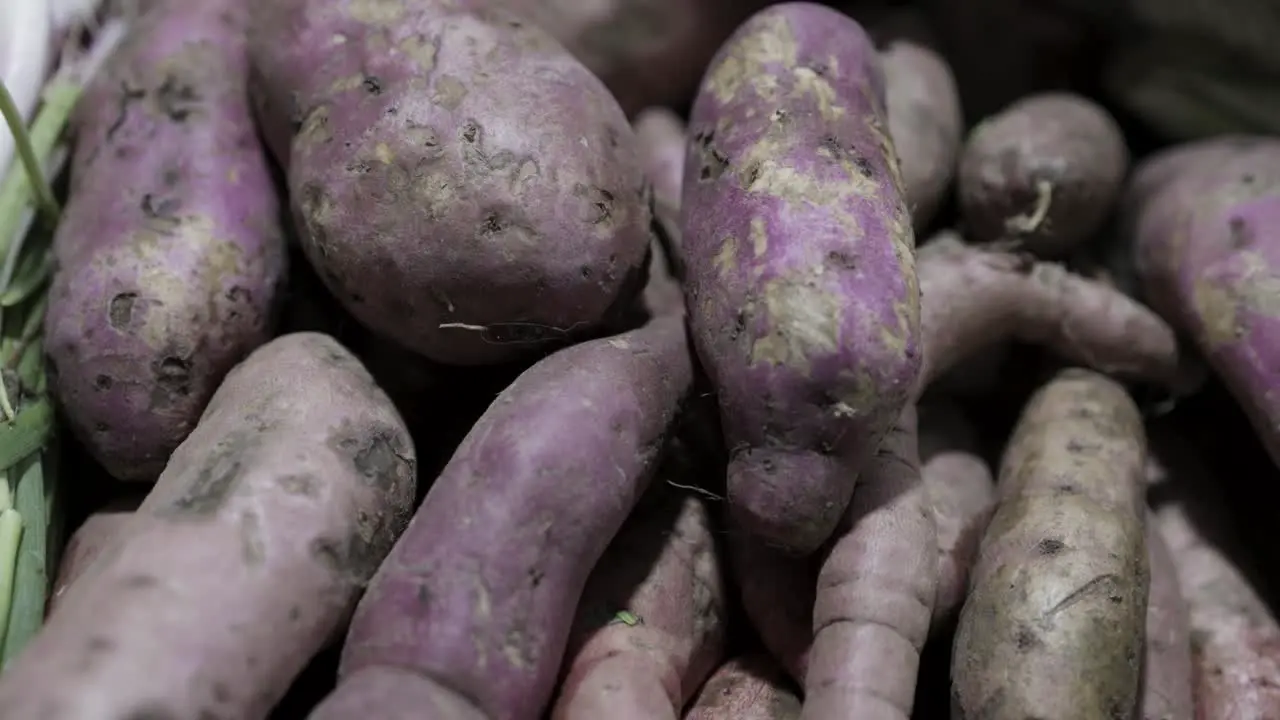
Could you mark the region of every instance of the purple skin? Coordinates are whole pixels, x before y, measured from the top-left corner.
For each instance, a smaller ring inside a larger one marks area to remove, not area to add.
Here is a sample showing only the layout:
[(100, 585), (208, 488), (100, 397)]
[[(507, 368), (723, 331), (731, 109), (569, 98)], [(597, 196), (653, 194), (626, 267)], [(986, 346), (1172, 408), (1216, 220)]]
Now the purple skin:
[(728, 497), (733, 519), (749, 532), (790, 552), (811, 553), (831, 534), (850, 499), (857, 476), (905, 405), (920, 373), (919, 296), (914, 263), (914, 237), (895, 154), (885, 126), (884, 81), (877, 51), (861, 26), (841, 13), (813, 3), (786, 3), (758, 13), (735, 33), (710, 66), (692, 111), (682, 210), (687, 302), (696, 350), (717, 390), (731, 460), (728, 469)]
[(1280, 392), (1280, 221), (1280, 139), (1224, 137), (1194, 143), (1148, 159), (1137, 169), (1126, 206), (1135, 245), (1137, 271), (1152, 307), (1193, 339), (1245, 411), (1274, 461), (1280, 463)]
[(235, 0), (163, 4), (143, 17), (87, 91), (76, 119), (77, 145), (71, 164), (71, 194), (53, 246), (57, 262), (44, 329), (54, 390), (75, 433), (110, 474), (121, 480), (153, 481), (175, 447), (189, 434), (222, 377), (247, 354), (268, 339), (285, 270), (285, 243), (280, 224), (280, 208), (267, 160), (258, 141), (246, 95), (245, 3)]
[[(692, 367), (681, 316), (662, 317), (635, 331), (570, 347), (546, 358), (521, 375), (494, 402), (463, 441), (358, 605), (344, 645), (337, 690), (312, 713), (311, 720), (345, 719), (358, 716), (407, 717), (419, 705), (454, 708), (431, 717), (515, 720), (537, 717), (552, 696), (575, 610), (588, 576), (649, 482), (677, 406), (692, 386)], [(391, 689), (383, 689), (388, 675), (412, 670)]]
[[(289, 187), (305, 253), (335, 297), (367, 328), (437, 362), (460, 365), (498, 364), (542, 352), (610, 323), (642, 288), (651, 231), (651, 193), (627, 119), (601, 82), (542, 30), (497, 10), (465, 10), (483, 4), (470, 1), (420, 3), (362, 0), (287, 0), (282, 9), (260, 2), (254, 16), (263, 40), (252, 42), (257, 94), (283, 98), (263, 124), (278, 145), (283, 111), (300, 123), (288, 154)], [(284, 27), (280, 40), (271, 36), (271, 27)]]

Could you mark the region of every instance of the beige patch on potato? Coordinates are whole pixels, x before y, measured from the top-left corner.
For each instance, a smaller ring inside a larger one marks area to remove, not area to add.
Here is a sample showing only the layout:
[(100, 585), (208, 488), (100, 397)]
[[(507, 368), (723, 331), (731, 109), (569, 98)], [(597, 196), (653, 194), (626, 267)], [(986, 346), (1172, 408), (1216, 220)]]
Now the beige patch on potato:
[(368, 25), (387, 26), (400, 22), (405, 14), (405, 0), (347, 0), (347, 16), (356, 21)]
[(769, 97), (776, 86), (776, 78), (768, 71), (767, 66), (775, 64), (790, 68), (796, 64), (797, 44), (793, 30), (786, 18), (776, 15), (771, 15), (752, 21), (748, 31), (734, 40), (729, 52), (719, 59), (708, 72), (705, 87), (722, 103), (731, 102), (749, 83), (761, 97)]
[(845, 306), (840, 295), (822, 287), (818, 277), (799, 277), (784, 275), (767, 281), (761, 286), (756, 312), (761, 314), (772, 331), (753, 340), (750, 351), (750, 364), (755, 365), (770, 365), (788, 367), (807, 375), (811, 366), (811, 358), (826, 357), (839, 351)]
[(438, 48), (437, 44), (420, 35), (416, 34), (404, 38), (395, 46), (397, 50), (413, 60), (422, 74), (429, 75), (436, 67)]
[(1220, 280), (1201, 276), (1194, 281), (1192, 292), (1192, 306), (1203, 327), (1202, 337), (1212, 351), (1235, 343), (1249, 331), (1246, 315), (1257, 315), (1270, 318), (1280, 318), (1280, 280), (1271, 270), (1266, 260), (1253, 252), (1242, 252), (1234, 258), (1243, 265), (1238, 271), (1236, 282), (1224, 283)]

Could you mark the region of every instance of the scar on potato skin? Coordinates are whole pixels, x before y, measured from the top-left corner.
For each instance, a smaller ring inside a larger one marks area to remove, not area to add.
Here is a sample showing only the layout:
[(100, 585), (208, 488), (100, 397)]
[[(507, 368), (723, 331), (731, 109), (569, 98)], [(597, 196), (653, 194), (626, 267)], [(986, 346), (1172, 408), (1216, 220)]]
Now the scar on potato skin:
[(417, 463), (409, 457), (412, 451), (403, 433), (388, 425), (357, 425), (348, 421), (343, 423), (330, 437), (329, 446), (340, 456), (347, 459), (366, 485), (388, 492), (413, 480)]
[(261, 433), (249, 430), (232, 432), (217, 443), (204, 459), (192, 480), (177, 498), (170, 502), (163, 514), (182, 517), (207, 518), (217, 514), (238, 486), (243, 476), (243, 457), (261, 447)]

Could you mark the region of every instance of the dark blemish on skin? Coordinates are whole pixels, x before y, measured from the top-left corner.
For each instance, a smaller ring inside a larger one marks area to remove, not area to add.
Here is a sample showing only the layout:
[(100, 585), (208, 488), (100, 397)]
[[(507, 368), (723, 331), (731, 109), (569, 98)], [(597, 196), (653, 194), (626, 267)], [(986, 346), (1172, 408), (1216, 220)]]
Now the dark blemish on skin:
[(166, 117), (177, 123), (183, 123), (194, 113), (198, 104), (203, 100), (193, 85), (181, 82), (172, 75), (167, 75), (155, 93), (156, 105)]
[(129, 87), (128, 82), (122, 82), (118, 99), (117, 115), (108, 128), (105, 135), (107, 141), (111, 141), (120, 128), (124, 125), (128, 114), (129, 105), (144, 98), (146, 94), (145, 89)]
[(300, 620), (302, 615), (302, 611), (301, 607), (297, 605), (290, 606), (288, 613), (288, 617), (291, 622), (296, 622)]
[(745, 178), (744, 189), (750, 190), (758, 180), (762, 172), (762, 164), (758, 163), (753, 163), (746, 169)]
[(375, 542), (367, 542), (355, 534), (345, 543), (331, 537), (323, 536), (316, 537), (309, 545), (310, 555), (318, 562), (337, 575), (357, 583), (364, 584), (373, 575), (391, 544), (392, 539), (384, 528), (378, 526), (371, 537), (375, 538)]
[(290, 495), (305, 497), (317, 497), (319, 482), (314, 476), (302, 474), (289, 474), (280, 476), (276, 480), (277, 485), (286, 493)]
[(776, 470), (776, 466), (773, 460), (767, 458), (762, 461), (761, 466), (766, 474), (773, 474)]
[(833, 250), (828, 253), (827, 258), (829, 262), (838, 267), (852, 270), (857, 269), (857, 265), (851, 256), (843, 252), (837, 250)]
[(421, 606), (425, 607), (431, 604), (432, 596), (429, 586), (425, 583), (422, 583), (418, 585), (415, 596), (417, 603)]
[(118, 293), (110, 299), (108, 309), (109, 322), (113, 329), (124, 332), (131, 324), (134, 306), (138, 297), (137, 293), (132, 292)]
[(1037, 544), (1036, 549), (1041, 555), (1055, 556), (1065, 548), (1065, 544), (1060, 540), (1052, 538), (1044, 538)]
[(468, 122), (463, 125), (462, 131), (460, 135), (463, 140), (468, 143), (475, 143), (479, 134), (479, 127), (473, 122)]
[(854, 157), (853, 162), (854, 166), (864, 178), (871, 179), (875, 179), (875, 169), (867, 158), (863, 157)]
[(259, 432), (242, 431), (230, 433), (213, 447), (183, 493), (169, 505), (179, 515), (202, 516), (206, 517), (217, 513), (229, 498), (242, 476), (242, 457), (261, 442)]
[(594, 188), (600, 199), (594, 203), (595, 207), (598, 213), (592, 224), (606, 224), (611, 220), (613, 212), (614, 195), (608, 191), (602, 188)]
[(1068, 483), (1066, 484), (1062, 484), (1055, 486), (1053, 491), (1055, 495), (1061, 496), (1064, 495), (1073, 495), (1079, 492), (1078, 488), (1073, 484)]
[(184, 397), (190, 394), (192, 375), (192, 362), (186, 358), (170, 355), (162, 358), (152, 364), (152, 372), (159, 388), (173, 396)]
[(331, 447), (350, 460), (353, 467), (368, 485), (388, 491), (412, 481), (415, 469), (411, 446), (401, 432), (387, 426), (366, 428), (352, 432), (353, 428), (344, 425), (331, 441)]
[(379, 78), (375, 76), (366, 76), (362, 82), (362, 86), (365, 91), (373, 95), (380, 95), (382, 92), (382, 84)]
[(148, 704), (128, 712), (121, 716), (120, 720), (180, 720), (180, 716), (176, 713), (167, 708), (152, 704)]
[(1026, 627), (1020, 627), (1015, 635), (1015, 644), (1017, 649), (1023, 653), (1040, 645), (1039, 639), (1031, 629)]
[(1254, 236), (1251, 228), (1241, 217), (1232, 217), (1229, 221), (1229, 234), (1232, 248), (1237, 250), (1245, 248), (1254, 243)]
[(177, 214), (182, 204), (179, 198), (158, 198), (153, 193), (145, 193), (142, 198), (140, 204), (140, 209), (144, 216), (149, 219), (162, 221), (166, 223), (178, 223), (180, 219)]
[(104, 374), (100, 374), (95, 377), (93, 385), (94, 389), (100, 391), (110, 390), (113, 385), (113, 379), (108, 375)]
[(240, 303), (247, 304), (252, 301), (252, 294), (250, 290), (238, 285), (234, 285), (226, 292), (225, 296), (228, 301), (234, 303)]
[(479, 232), (480, 237), (489, 237), (498, 234), (504, 229), (500, 218), (497, 213), (490, 212), (483, 219)]
[(154, 587), (159, 584), (158, 580), (154, 575), (144, 574), (134, 574), (126, 577), (122, 580), (122, 584), (125, 588), (135, 590), (141, 590)]
[(694, 136), (702, 161), (699, 173), (699, 179), (705, 181), (717, 180), (727, 168), (729, 164), (728, 158), (714, 146), (715, 130), (700, 131)]

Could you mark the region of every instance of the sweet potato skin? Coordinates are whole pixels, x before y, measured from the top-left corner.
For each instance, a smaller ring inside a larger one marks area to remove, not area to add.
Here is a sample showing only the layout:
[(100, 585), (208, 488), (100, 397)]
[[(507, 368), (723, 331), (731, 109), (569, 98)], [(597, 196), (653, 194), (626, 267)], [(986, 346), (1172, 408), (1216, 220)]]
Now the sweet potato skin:
[(799, 554), (813, 551), (831, 534), (852, 494), (855, 478), (906, 403), (919, 371), (919, 291), (915, 280), (914, 237), (894, 150), (885, 125), (884, 80), (877, 53), (862, 27), (837, 11), (814, 4), (794, 2), (773, 6), (754, 15), (722, 47), (706, 73), (691, 114), (682, 207), (686, 302), (696, 349), (718, 394), (726, 441), (732, 451), (727, 477), (729, 510), (739, 527)]
[(140, 503), (142, 498), (126, 498), (102, 508), (85, 519), (71, 535), (63, 549), (59, 567), (50, 592), (46, 614), (52, 613), (71, 584), (82, 575), (85, 571), (128, 523)]
[[(551, 699), (576, 606), (590, 572), (644, 490), (657, 463), (665, 435), (679, 403), (692, 387), (692, 365), (682, 318), (668, 315), (630, 333), (584, 343), (555, 353), (526, 371), (501, 393), (460, 445), (357, 607), (344, 645), (337, 688), (312, 715), (313, 720), (349, 717), (371, 711), (396, 718), (426, 695), (456, 697), (439, 703), (471, 704), (488, 720), (536, 719)], [(361, 676), (384, 668), (412, 669), (422, 687), (370, 696), (365, 692), (378, 684)]]
[(1134, 244), (1136, 270), (1146, 297), (1161, 314), (1191, 338), (1246, 412), (1273, 460), (1280, 462), (1280, 435), (1274, 429), (1280, 421), (1280, 398), (1275, 392), (1280, 351), (1274, 347), (1280, 323), (1273, 299), (1280, 284), (1280, 237), (1275, 219), (1280, 208), (1280, 139), (1225, 137), (1179, 147), (1144, 161), (1136, 171), (1125, 204), (1126, 224)]
[(408, 520), (414, 495), (415, 457), (412, 442), (392, 404), (354, 357), (329, 336), (300, 332), (270, 341), (233, 370), (211, 400), (197, 427), (180, 447), (122, 535), (102, 552), (89, 572), (72, 585), (45, 627), (0, 679), (4, 713), (13, 718), (231, 717), (252, 720), (265, 717), (309, 659), (340, 629), (359, 592)]
[(245, 96), (245, 4), (234, 0), (159, 5), (141, 17), (78, 104), (70, 193), (54, 243), (56, 264), (44, 327), (52, 390), (62, 405), (72, 431), (110, 474), (120, 480), (154, 482), (174, 449), (192, 429), (224, 374), (269, 337), (286, 262), (278, 199)]
[(1137, 710), (1149, 576), (1144, 534), (1144, 487), (1145, 436), (1139, 411), (1120, 385), (1096, 373), (1074, 369), (1063, 371), (1031, 398), (1006, 449), (999, 476), (997, 508), (983, 538), (968, 597), (961, 612), (952, 657), (952, 717), (993, 719), (1130, 717)]
[(956, 364), (984, 348), (1012, 339), (1043, 345), (1070, 360), (1104, 372), (1158, 382), (1174, 383), (1178, 377), (1180, 356), (1174, 331), (1159, 315), (1106, 284), (1079, 276), (1056, 264), (1036, 261), (1024, 255), (966, 245), (954, 232), (941, 232), (919, 251), (918, 270), (923, 300), (921, 318), (925, 355), (920, 388), (924, 388)]
[(805, 690), (802, 718), (806, 720), (836, 720), (847, 717), (906, 720), (911, 716), (921, 653), (930, 625), (936, 592), (938, 543), (931, 503), (921, 478), (917, 445), (917, 414), (914, 406), (908, 406), (864, 472), (864, 481), (851, 501), (845, 521), (846, 531), (837, 537), (819, 571), (813, 611), (813, 640), (804, 682)]
[(1158, 530), (1170, 551), (1189, 614), (1195, 719), (1200, 720), (1242, 720), (1280, 715), (1280, 625), (1237, 564), (1241, 556), (1240, 538), (1232, 533), (1231, 519), (1217, 490), (1218, 480), (1207, 473), (1200, 459), (1163, 451), (1157, 462), (1148, 463), (1163, 499), (1154, 509)]
[(1191, 720), (1196, 713), (1192, 693), (1192, 669), (1188, 607), (1183, 597), (1176, 566), (1155, 518), (1148, 517), (1147, 542), (1150, 582), (1147, 612), (1141, 717), (1145, 720)]
[(958, 407), (937, 400), (920, 407), (919, 428), (919, 447), (922, 464), (921, 474), (932, 509), (938, 544), (938, 575), (933, 611), (933, 628), (944, 626), (962, 606), (967, 590), (969, 573), (975, 561), (983, 532), (994, 508), (995, 486), (990, 467), (976, 452), (976, 437), (971, 426)]
[(1104, 109), (1082, 96), (1061, 91), (1028, 96), (976, 126), (967, 138), (958, 168), (958, 197), (967, 231), (978, 241), (1012, 240), (1036, 255), (1048, 257), (1064, 256), (1090, 238), (1103, 223), (1119, 196), (1130, 158), (1121, 129)]
[(956, 80), (944, 58), (922, 43), (905, 38), (891, 38), (881, 54), (886, 84), (885, 92), (888, 128), (900, 161), (906, 197), (916, 231), (922, 231), (932, 219), (951, 186), (964, 135), (964, 122)]
[(777, 670), (773, 660), (763, 655), (748, 655), (730, 661), (717, 670), (704, 686), (695, 702), (684, 716), (684, 720), (798, 720), (801, 715), (801, 701), (786, 685), (785, 680)]
[[(725, 590), (706, 501), (664, 483), (668, 480), (687, 486), (692, 479), (668, 462), (659, 472), (650, 493), (611, 544), (590, 577), (578, 609), (570, 647), (568, 669), (551, 716), (552, 720), (595, 720), (606, 717), (621, 720), (679, 720), (682, 708), (723, 659), (726, 627)], [(631, 619), (618, 620), (617, 613), (626, 611)]]
[[(545, 32), (492, 4), (461, 0), (410, 3), (397, 0), (287, 0), (280, 4), (259, 2), (251, 50), (262, 91), (296, 99), (301, 124), (288, 152), (288, 179), (303, 249), (332, 292), (363, 325), (437, 362), (464, 365), (496, 364), (532, 355), (599, 328), (617, 316), (641, 289), (651, 231), (650, 192), (627, 119), (602, 84)], [(296, 72), (302, 50), (281, 46), (281, 38), (309, 40), (309, 73)]]

